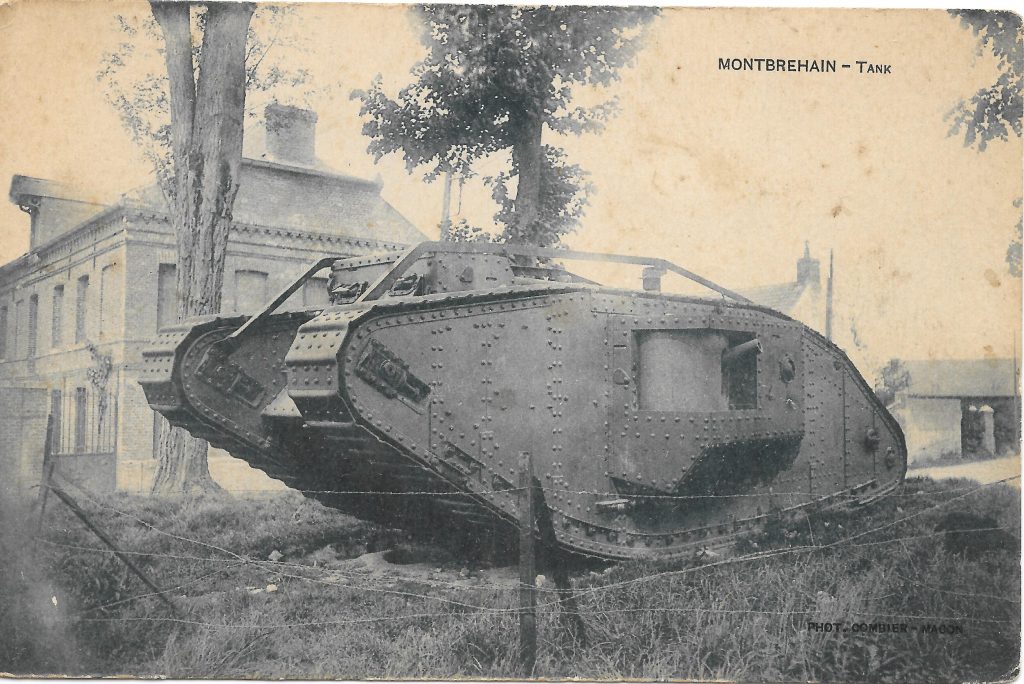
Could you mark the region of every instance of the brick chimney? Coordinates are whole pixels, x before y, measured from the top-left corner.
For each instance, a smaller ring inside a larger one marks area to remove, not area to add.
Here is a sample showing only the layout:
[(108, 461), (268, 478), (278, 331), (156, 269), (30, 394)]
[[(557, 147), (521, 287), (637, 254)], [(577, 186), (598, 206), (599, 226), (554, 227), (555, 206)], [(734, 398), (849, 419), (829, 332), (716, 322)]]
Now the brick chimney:
[(265, 109), (266, 143), (267, 152), (277, 161), (286, 164), (309, 166), (315, 164), (315, 134), (317, 115), (311, 110), (271, 102)]
[(809, 251), (809, 244), (805, 240), (805, 249), (803, 257), (797, 263), (797, 282), (801, 285), (810, 285), (813, 287), (820, 287), (820, 264), (818, 260), (811, 258)]

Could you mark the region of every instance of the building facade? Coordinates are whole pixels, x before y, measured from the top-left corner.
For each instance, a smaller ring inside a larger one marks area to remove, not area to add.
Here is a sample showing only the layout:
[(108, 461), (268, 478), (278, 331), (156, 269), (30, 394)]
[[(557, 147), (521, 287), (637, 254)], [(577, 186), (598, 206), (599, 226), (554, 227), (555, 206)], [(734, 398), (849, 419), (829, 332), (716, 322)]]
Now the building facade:
[(1020, 400), (1018, 391), (1019, 369), (1015, 359), (991, 358), (987, 359), (950, 359), (910, 360), (902, 362), (909, 379), (908, 386), (897, 393), (892, 411), (904, 430), (911, 462), (947, 457), (970, 459), (1017, 454), (1020, 448)]
[[(160, 330), (176, 321), (176, 245), (163, 197), (155, 186), (127, 195), (108, 205), (86, 200), (85, 192), (51, 181), (15, 175), (9, 198), (26, 212), (30, 223), (30, 252), (0, 268), (0, 404), (8, 414), (52, 415), (53, 452), (64, 475), (99, 491), (148, 491), (155, 468), (154, 449), (162, 423), (149, 408), (137, 379), (142, 351)], [(311, 262), (329, 255), (350, 256), (396, 249), (427, 238), (381, 197), (381, 183), (332, 172), (315, 158), (315, 113), (274, 104), (267, 107), (266, 153), (243, 160), (226, 260), (222, 304), (223, 312), (251, 313), (295, 279)], [(327, 280), (316, 277), (286, 303), (285, 309), (322, 306), (327, 303)], [(34, 466), (23, 461), (7, 479), (32, 481)]]
[[(977, 458), (987, 456), (1020, 453), (1020, 404), (1018, 395), (1019, 377), (1017, 365), (1013, 359), (932, 359), (902, 362), (910, 377), (909, 386), (895, 395), (896, 402), (889, 408), (904, 430), (910, 463), (945, 457)], [(833, 340), (848, 353), (861, 351), (853, 319), (834, 311), (831, 292), (832, 268), (823, 280), (819, 261), (811, 256), (809, 246), (805, 243), (804, 255), (796, 263), (796, 280), (784, 283), (741, 290), (750, 300), (786, 314)]]

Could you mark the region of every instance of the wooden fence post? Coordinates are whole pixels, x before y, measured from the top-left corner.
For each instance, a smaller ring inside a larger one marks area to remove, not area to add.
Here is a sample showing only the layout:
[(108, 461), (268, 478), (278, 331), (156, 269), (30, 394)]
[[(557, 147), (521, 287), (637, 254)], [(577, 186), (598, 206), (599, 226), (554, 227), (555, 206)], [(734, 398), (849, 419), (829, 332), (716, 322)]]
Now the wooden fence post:
[(554, 530), (553, 517), (546, 501), (540, 481), (534, 478), (533, 484), (535, 513), (541, 545), (540, 557), (542, 561), (541, 570), (545, 573), (550, 572), (559, 596), (560, 615), (561, 621), (571, 639), (580, 646), (585, 646), (587, 642), (584, 622), (580, 613), (569, 575), (568, 561), (563, 556)]
[(133, 560), (120, 550), (109, 537), (104, 534), (88, 517), (85, 512), (72, 497), (52, 480), (47, 485), (55, 496), (68, 507), (77, 518), (105, 545), (113, 552), (116, 557), (120, 560), (163, 602), (177, 615), (178, 611), (174, 603), (169, 599), (164, 590), (160, 589)]
[(531, 453), (521, 451), (519, 459), (519, 525), (520, 529), (519, 550), (519, 657), (522, 677), (533, 677), (536, 660), (536, 646), (537, 642), (536, 625), (536, 563), (534, 539), (535, 504), (535, 491), (533, 485), (533, 466)]

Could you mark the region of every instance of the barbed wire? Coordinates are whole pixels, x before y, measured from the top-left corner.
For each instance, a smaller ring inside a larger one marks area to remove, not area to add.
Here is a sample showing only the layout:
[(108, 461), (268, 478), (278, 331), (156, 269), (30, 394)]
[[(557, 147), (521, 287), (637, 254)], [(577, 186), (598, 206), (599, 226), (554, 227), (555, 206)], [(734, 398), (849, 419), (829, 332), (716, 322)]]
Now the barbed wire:
[[(272, 495), (293, 492), (314, 495), (361, 496), (430, 496), (447, 497), (460, 496), (469, 498), (477, 496), (507, 493), (520, 493), (525, 489), (516, 485), (499, 489), (467, 490), (371, 490), (349, 489), (305, 489), (288, 487), (284, 489), (276, 490), (263, 488), (257, 489), (231, 489), (226, 491), (232, 494), (263, 494)], [(660, 494), (624, 493), (616, 491), (577, 489), (569, 489), (547, 485), (539, 485), (540, 490), (568, 495), (612, 497), (625, 499), (676, 500), (684, 501), (693, 500), (749, 498), (794, 497), (804, 498), (810, 496), (807, 492), (774, 492), (718, 494)], [(891, 492), (885, 497), (916, 497), (926, 493), (931, 495), (967, 491), (972, 487), (957, 487), (946, 489), (934, 489), (927, 492)], [(839, 492), (831, 496), (835, 498), (861, 499), (865, 495), (848, 492)], [(1013, 475), (987, 484), (1005, 483), (1021, 479), (1021, 475)]]
[(99, 610), (105, 610), (120, 605), (140, 599), (168, 594), (196, 584), (206, 579), (217, 576), (225, 571), (224, 567), (194, 578), (188, 581), (158, 592), (151, 592), (144, 594), (131, 596), (115, 601), (87, 608), (80, 611), (79, 615), (82, 615)]
[[(978, 486), (958, 496), (939, 502), (934, 505), (896, 520), (823, 545), (805, 545), (775, 549), (720, 560), (692, 567), (666, 571), (645, 575), (616, 583), (589, 588), (577, 593), (577, 597), (586, 594), (612, 590), (661, 578), (689, 574), (707, 569), (796, 553), (805, 552), (816, 552), (844, 545), (854, 540), (884, 530), (934, 511), (987, 488), (1003, 482), (999, 481)], [(538, 608), (558, 605), (572, 599), (562, 598), (545, 604), (538, 604)], [(891, 543), (902, 540), (897, 538), (886, 542)]]
[[(431, 594), (368, 586), (365, 581), (373, 579), (364, 573), (351, 573), (346, 576), (337, 567), (329, 570), (304, 564), (257, 560), (239, 554), (212, 543), (168, 532), (132, 514), (99, 502), (87, 496), (93, 503), (113, 512), (138, 521), (151, 530), (182, 542), (196, 544), (231, 556), (231, 558), (215, 558), (155, 552), (127, 551), (132, 554), (183, 560), (226, 562), (234, 566), (249, 564), (271, 571), (282, 577), (339, 588), (372, 592), (439, 602), (480, 614), (519, 613), (519, 608), (501, 608), (469, 603)], [(560, 599), (538, 603), (537, 608), (557, 606), (564, 612), (570, 613), (563, 604), (567, 601), (644, 582), (760, 559), (765, 559), (792, 553), (811, 552), (842, 545), (852, 547), (888, 544), (949, 534), (1008, 529), (1000, 526), (960, 530), (945, 530), (857, 544), (849, 542), (889, 528), (933, 511), (1000, 482), (970, 488), (962, 495), (943, 501), (899, 519), (824, 545), (786, 547), (721, 560), (686, 568), (645, 575), (620, 582), (587, 588), (576, 592), (570, 600), (561, 589), (536, 589), (560, 595)], [(129, 597), (103, 606), (96, 606), (84, 612), (110, 607), (161, 593), (178, 590), (225, 571), (221, 568), (167, 590)], [(714, 611), (708, 608), (662, 607), (640, 609), (623, 609), (580, 611), (581, 614), (620, 613), (646, 610), (676, 612)], [(329, 572), (360, 583), (350, 584), (285, 572), (284, 568)], [(504, 587), (493, 585), (469, 587), (451, 582), (435, 582), (434, 586), (447, 588), (500, 590), (518, 588), (518, 582)], [(988, 620), (950, 616), (893, 615), (876, 617), (899, 617), (909, 619), (958, 619), (1005, 624), (1006, 620)], [(368, 618), (348, 621), (326, 621), (318, 623), (288, 623), (282, 626), (291, 627), (316, 624), (360, 624), (384, 618)], [(110, 550), (42, 540), (55, 546), (112, 554)], [(387, 620), (446, 615), (450, 613), (421, 613), (410, 616), (389, 616)], [(404, 580), (417, 583), (421, 578), (388, 576), (381, 581)], [(209, 627), (219, 627), (215, 623), (187, 622)], [(988, 595), (988, 597), (1019, 603), (1013, 599)], [(805, 615), (809, 609), (788, 613)], [(939, 588), (921, 585), (933, 590), (945, 591)], [(741, 613), (752, 611), (735, 610), (730, 612)], [(867, 610), (856, 614), (874, 614)]]
[[(280, 629), (284, 628), (359, 625), (413, 619), (452, 617), (477, 617), (490, 614), (515, 616), (525, 611), (517, 606), (485, 612), (456, 613), (444, 612), (418, 613), (337, 620), (307, 621), (284, 623), (222, 623), (163, 616), (131, 616), (100, 618), (78, 618), (78, 621), (93, 622), (166, 622), (221, 629), (239, 628), (244, 629)], [(774, 611), (754, 609), (725, 609), (710, 607), (685, 607), (651, 606), (653, 607), (560, 611), (565, 614), (583, 616), (609, 614), (650, 613), (660, 612), (789, 616), (798, 615), (812, 615), (821, 608), (814, 606), (796, 610)], [(922, 614), (886, 613), (849, 609), (848, 614), (870, 616), (874, 619), (886, 619), (942, 621), (950, 623), (967, 622), (1006, 625), (1010, 621), (993, 618), (976, 618), (961, 616)], [(73, 622), (67, 619), (55, 621)]]
[(897, 572), (893, 572), (902, 580), (937, 592), (973, 599), (980, 598), (1004, 601), (1012, 603), (1021, 604), (1021, 599), (990, 594), (967, 592), (962, 592), (954, 590), (941, 588), (909, 578)]

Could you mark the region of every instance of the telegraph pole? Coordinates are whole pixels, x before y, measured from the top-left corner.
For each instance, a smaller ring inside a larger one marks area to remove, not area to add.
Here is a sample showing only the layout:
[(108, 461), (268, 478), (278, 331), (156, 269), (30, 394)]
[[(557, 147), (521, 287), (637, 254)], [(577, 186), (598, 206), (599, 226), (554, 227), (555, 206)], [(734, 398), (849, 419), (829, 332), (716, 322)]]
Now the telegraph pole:
[(833, 286), (834, 264), (833, 250), (830, 249), (829, 271), (828, 275), (826, 299), (826, 331), (826, 338), (831, 341), (833, 334)]
[(1013, 400), (1015, 445), (1020, 451), (1021, 441), (1021, 417), (1019, 395), (1019, 388), (1020, 382), (1017, 351), (1017, 344), (1016, 333), (1014, 333), (1013, 348)]
[(440, 241), (445, 242), (450, 240), (451, 221), (450, 214), (451, 193), (452, 181), (452, 172), (449, 168), (444, 174), (441, 226)]

